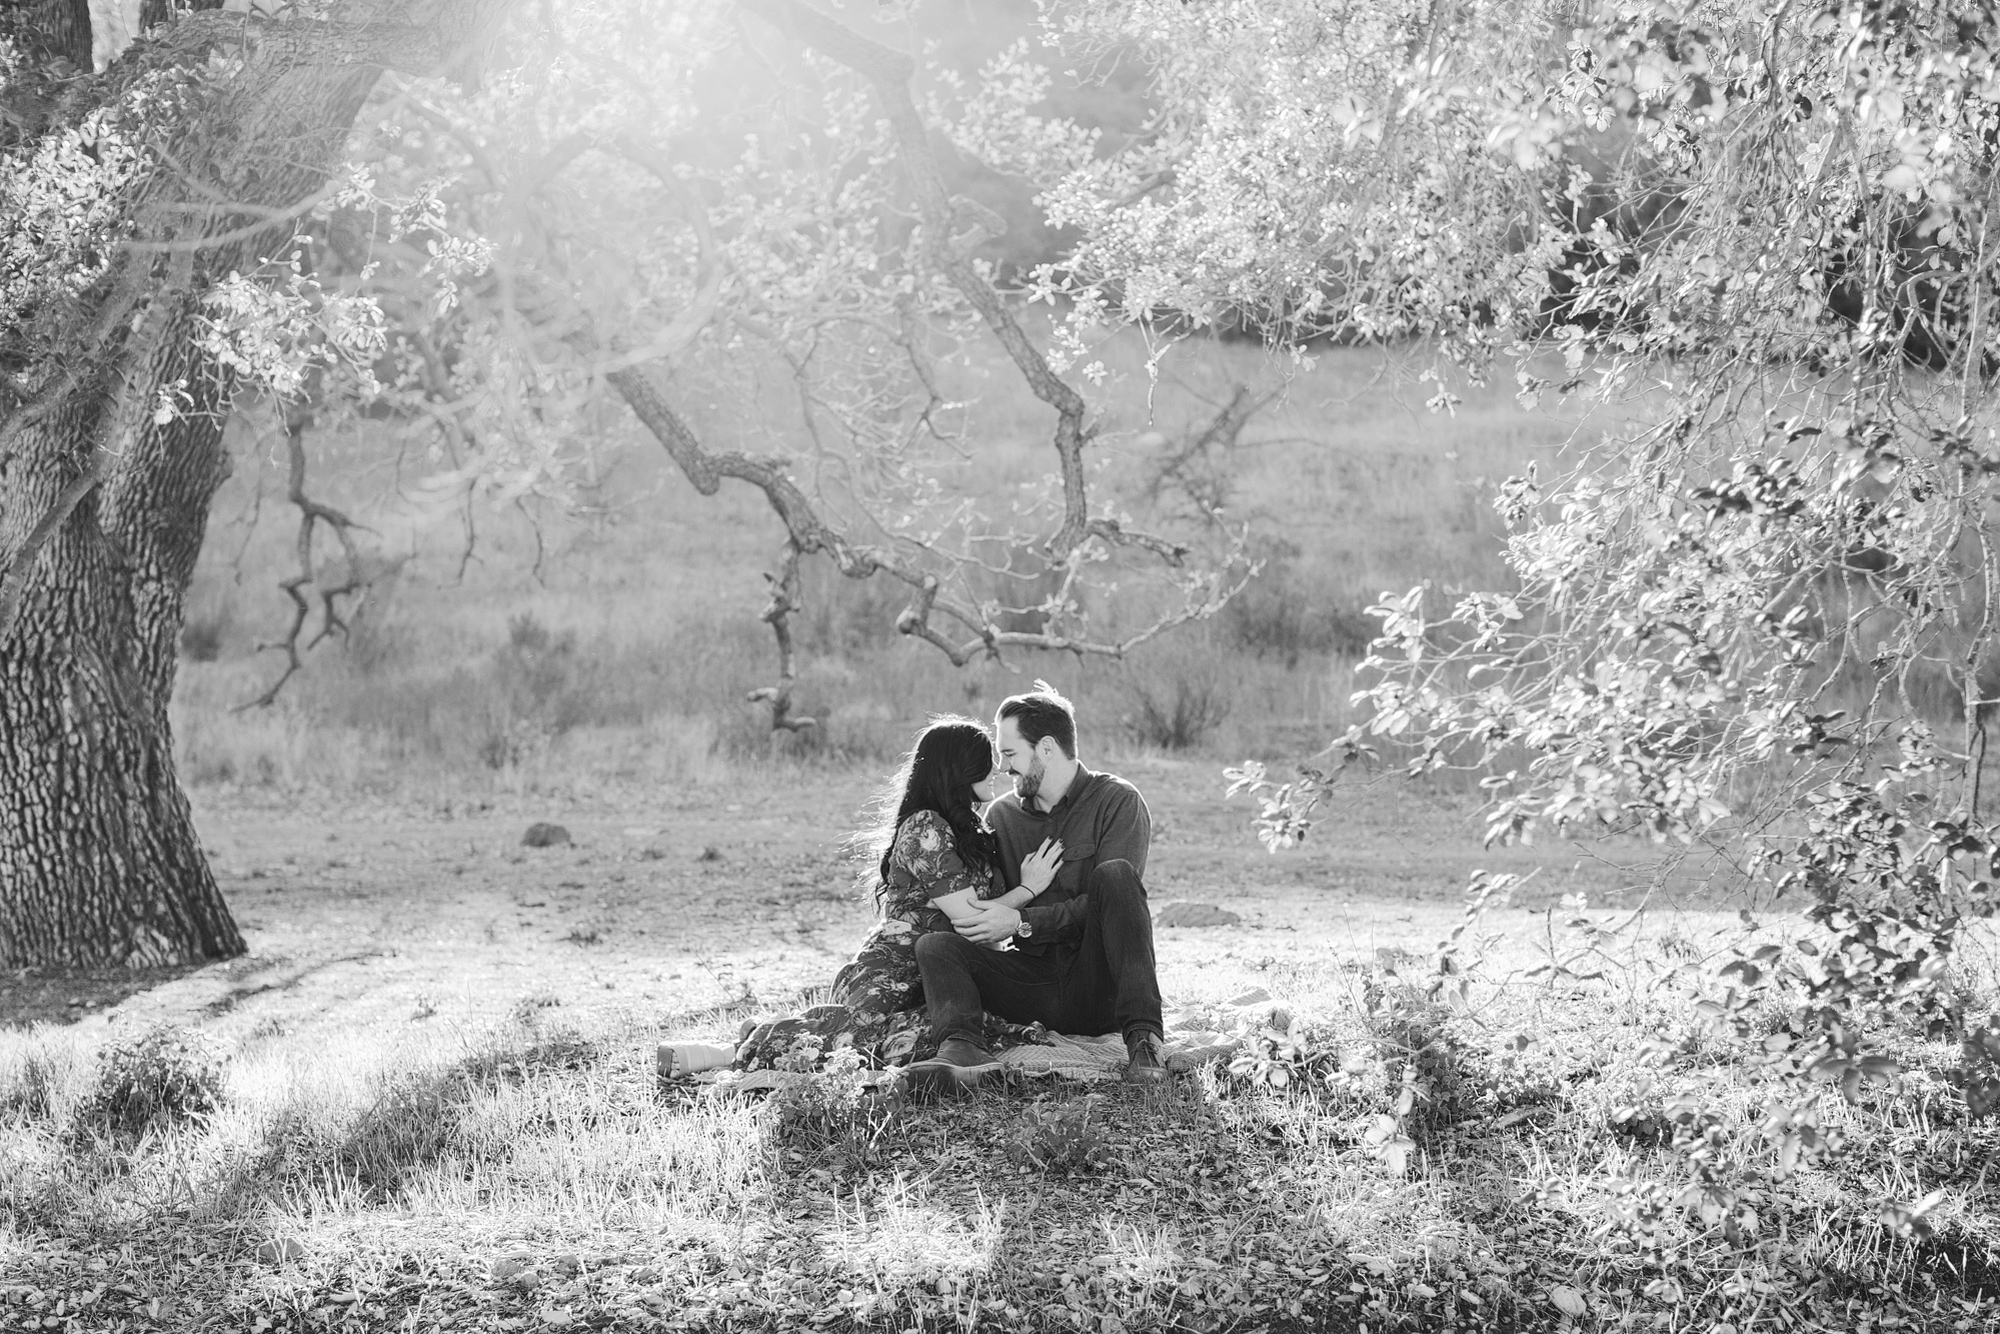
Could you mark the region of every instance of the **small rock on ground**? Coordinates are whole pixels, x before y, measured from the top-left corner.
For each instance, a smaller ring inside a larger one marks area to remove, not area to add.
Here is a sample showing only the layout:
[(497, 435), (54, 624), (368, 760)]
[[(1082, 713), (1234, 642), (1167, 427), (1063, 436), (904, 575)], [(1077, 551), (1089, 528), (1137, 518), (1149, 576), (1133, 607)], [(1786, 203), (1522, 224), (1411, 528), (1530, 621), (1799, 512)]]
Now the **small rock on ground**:
[(524, 846), (537, 848), (572, 844), (572, 838), (567, 828), (558, 824), (543, 822), (537, 822), (529, 826), (522, 840)]
[(1155, 916), (1155, 927), (1204, 927), (1237, 925), (1241, 919), (1237, 914), (1210, 904), (1182, 901), (1166, 903)]

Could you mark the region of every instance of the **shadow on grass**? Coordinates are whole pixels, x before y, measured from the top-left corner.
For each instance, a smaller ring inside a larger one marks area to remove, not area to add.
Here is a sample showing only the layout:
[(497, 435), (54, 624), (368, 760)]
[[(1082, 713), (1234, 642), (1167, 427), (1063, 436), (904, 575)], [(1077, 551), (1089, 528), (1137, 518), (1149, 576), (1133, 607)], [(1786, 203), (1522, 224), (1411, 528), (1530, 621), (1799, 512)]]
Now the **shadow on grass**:
[(22, 1028), (38, 1023), (69, 1024), (117, 1004), (134, 995), (208, 967), (208, 962), (164, 967), (135, 969), (36, 969), (0, 973), (0, 1026)]
[[(45, 1306), (78, 1288), (76, 1252), (138, 1254), (174, 1309), (215, 1311), (233, 1327), (482, 1330), (564, 1326), (616, 1329), (1134, 1331), (1374, 1332), (1746, 1328), (1764, 1294), (1718, 1278), (1747, 1263), (1810, 1325), (1854, 1329), (1864, 1308), (1911, 1330), (1990, 1328), (1994, 1254), (1968, 1226), (1904, 1240), (1863, 1222), (1801, 1250), (1782, 1239), (1732, 1258), (1708, 1232), (1687, 1231), (1677, 1257), (1645, 1255), (1603, 1228), (1615, 1192), (1608, 1158), (1639, 1154), (1659, 1180), (1680, 1180), (1664, 1150), (1611, 1142), (1567, 1081), (1507, 1073), (1405, 1010), (1375, 1031), (1394, 1088), (1409, 1069), (1432, 1094), (1429, 1112), (1405, 1120), (1416, 1140), (1403, 1171), (1368, 1147), (1384, 1088), (1331, 1076), (1265, 1087), (1212, 1067), (1157, 1089), (1008, 1077), (958, 1100), (869, 1110), (864, 1141), (815, 1122), (654, 1081), (644, 1045), (531, 1030), (389, 1080), (370, 1104), (315, 1131), (309, 1109), (265, 1134), (266, 1156), (203, 1203), (170, 1191), (104, 1234), (111, 1212), (53, 1193), (22, 1240), (20, 1274)], [(457, 1160), (470, 1175), (518, 1166), (517, 1179), (549, 1192), (489, 1203), (484, 1189), (437, 1193), (437, 1166)], [(740, 1187), (667, 1199), (658, 1183), (723, 1152), (733, 1143)], [(542, 1098), (495, 1133), (471, 1105), (510, 1083)], [(285, 1207), (285, 1195), (331, 1179), (330, 1207)], [(1771, 1201), (1799, 1229), (1814, 1215), (1808, 1201)], [(130, 1162), (175, 1151), (163, 1140)], [(1572, 1158), (1545, 1163), (1568, 1141)]]
[(309, 1110), (292, 1112), (267, 1132), (265, 1151), (247, 1165), (234, 1189), (242, 1200), (299, 1180), (332, 1180), (354, 1191), (361, 1202), (373, 1207), (395, 1205), (411, 1180), (463, 1148), (463, 1113), (475, 1093), (546, 1071), (577, 1072), (595, 1064), (603, 1055), (597, 1045), (575, 1036), (549, 1035), (522, 1046), (480, 1050), (444, 1068), (414, 1071), (392, 1082), (337, 1136), (327, 1140), (315, 1133), (316, 1121)]

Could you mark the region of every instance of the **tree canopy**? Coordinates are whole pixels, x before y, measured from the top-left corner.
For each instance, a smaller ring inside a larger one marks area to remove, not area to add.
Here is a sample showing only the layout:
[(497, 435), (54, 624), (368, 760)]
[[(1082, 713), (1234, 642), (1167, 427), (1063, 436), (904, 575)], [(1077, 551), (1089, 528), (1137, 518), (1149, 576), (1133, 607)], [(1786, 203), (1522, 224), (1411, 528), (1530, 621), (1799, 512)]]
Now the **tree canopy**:
[[(1158, 319), (1162, 304), (1197, 325), (1247, 301), (1277, 337), (1403, 335), (1434, 352), (1435, 407), (1450, 408), (1449, 365), (1476, 377), (1510, 362), (1524, 401), (1583, 395), (1634, 422), (1576, 445), (1556, 476), (1511, 478), (1499, 492), (1515, 586), (1491, 591), (1423, 587), (1383, 597), (1369, 719), (1288, 784), (1247, 765), (1238, 780), (1265, 796), (1263, 831), (1275, 846), (1305, 835), (1340, 769), (1391, 739), (1408, 745), (1412, 773), (1468, 765), (1491, 795), (1489, 840), (1527, 840), (1539, 829), (1707, 841), (1734, 870), (1803, 899), (1820, 934), (1793, 954), (1769, 943), (1726, 964), (1700, 1007), (1745, 1040), (1774, 1091), (1762, 1133), (1779, 1151), (1772, 1174), (1839, 1147), (1819, 1110), (1830, 1086), (1849, 1102), (1897, 1079), (1896, 1032), (1962, 1043), (1959, 1082), (1973, 1116), (2000, 1107), (2000, 1028), (1951, 967), (1964, 925), (2000, 906), (2000, 844), (1982, 788), (1987, 724), (1996, 700), (1994, 499), (1996, 441), (1993, 210), (2000, 109), (1991, 6), (1779, 3), (1543, 9), (1515, 40), (1498, 40), (1479, 6), (1414, 11), (1374, 42), (1384, 74), (1375, 84), (1329, 83), (1293, 54), (1299, 28), (1247, 7), (1148, 5), (1088, 11), (1082, 32), (1130, 33), (1132, 18), (1199, 87), (1157, 201), (1113, 204), (1071, 273), (1078, 323)], [(1676, 1134), (1697, 1176), (1679, 1202), (1753, 1246), (1760, 1168), (1704, 1133), (1696, 1115)], [(1256, 156), (1266, 186), (1186, 198), (1171, 189), (1183, 160), (1202, 173)], [(1296, 20), (1356, 23), (1340, 50), (1369, 49), (1367, 19), (1336, 6), (1276, 6)], [(1196, 255), (1222, 237), (1229, 263), (1150, 266), (1160, 243)], [(1475, 912), (1509, 879), (1480, 875), (1471, 889)], [(1317, 138), (1301, 131), (1303, 105), (1325, 109)], [(1907, 1228), (1923, 1207), (1906, 1203), (1883, 1217)], [(1235, 76), (1247, 51), (1268, 84)]]

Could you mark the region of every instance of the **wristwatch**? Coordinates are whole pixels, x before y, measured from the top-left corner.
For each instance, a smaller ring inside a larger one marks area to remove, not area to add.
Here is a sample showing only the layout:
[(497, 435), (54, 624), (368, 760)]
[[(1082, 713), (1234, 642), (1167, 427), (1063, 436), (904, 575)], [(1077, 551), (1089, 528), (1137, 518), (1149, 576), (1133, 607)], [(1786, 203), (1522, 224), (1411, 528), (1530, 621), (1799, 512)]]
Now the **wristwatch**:
[(1016, 939), (1030, 939), (1033, 934), (1032, 924), (1023, 915), (1021, 921), (1014, 934)]

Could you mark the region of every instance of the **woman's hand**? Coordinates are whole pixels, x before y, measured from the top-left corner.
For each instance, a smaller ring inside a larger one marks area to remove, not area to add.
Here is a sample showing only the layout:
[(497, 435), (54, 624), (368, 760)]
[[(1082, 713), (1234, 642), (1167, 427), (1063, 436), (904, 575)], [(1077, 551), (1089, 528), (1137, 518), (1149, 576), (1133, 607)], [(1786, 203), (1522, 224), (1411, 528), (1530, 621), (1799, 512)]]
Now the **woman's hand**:
[(1062, 859), (1063, 844), (1058, 840), (1051, 838), (1045, 840), (1037, 850), (1024, 858), (1021, 867), (1021, 885), (1036, 896), (1045, 891), (1053, 881)]

